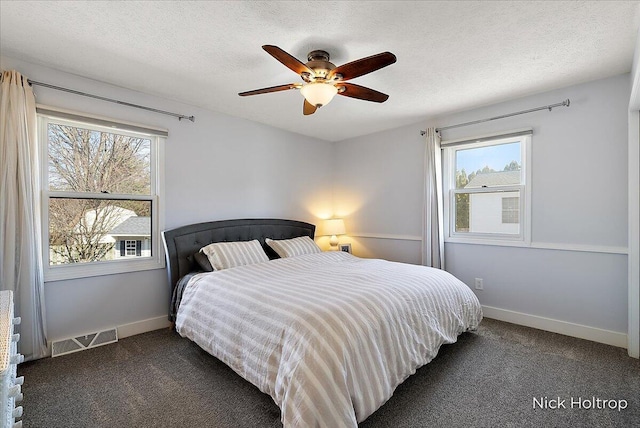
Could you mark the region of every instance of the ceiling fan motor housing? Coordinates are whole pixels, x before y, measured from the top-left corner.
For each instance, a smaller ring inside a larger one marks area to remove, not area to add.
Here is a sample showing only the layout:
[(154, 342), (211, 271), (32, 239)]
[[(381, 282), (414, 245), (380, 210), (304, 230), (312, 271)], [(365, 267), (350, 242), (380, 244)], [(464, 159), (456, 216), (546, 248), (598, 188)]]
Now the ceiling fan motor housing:
[(309, 80), (302, 78), (308, 82), (314, 79), (313, 77), (317, 78), (326, 79), (326, 78), (330, 71), (336, 68), (334, 64), (329, 61), (330, 57), (329, 53), (323, 50), (315, 50), (310, 52), (309, 52), (307, 57), (308, 61), (305, 65), (314, 71), (315, 76), (310, 76)]

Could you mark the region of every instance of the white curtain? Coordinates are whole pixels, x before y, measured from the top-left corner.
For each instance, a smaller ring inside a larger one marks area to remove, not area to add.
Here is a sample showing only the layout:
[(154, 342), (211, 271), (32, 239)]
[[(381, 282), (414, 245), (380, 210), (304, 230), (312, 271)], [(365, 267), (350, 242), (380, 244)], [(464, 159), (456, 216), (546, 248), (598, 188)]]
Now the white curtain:
[(47, 345), (45, 319), (41, 241), (40, 188), (40, 173), (38, 156), (35, 99), (26, 77), (15, 71), (5, 71), (2, 75), (0, 86), (0, 271), (0, 289), (14, 291), (14, 315), (22, 317), (22, 324), (16, 328), (20, 333), (19, 351), (28, 359), (40, 358), (47, 354)]
[(440, 137), (434, 128), (427, 128), (426, 133), (424, 167), (425, 172), (424, 187), (423, 221), (422, 264), (427, 266), (444, 269), (443, 203), (442, 186), (442, 160), (440, 142)]

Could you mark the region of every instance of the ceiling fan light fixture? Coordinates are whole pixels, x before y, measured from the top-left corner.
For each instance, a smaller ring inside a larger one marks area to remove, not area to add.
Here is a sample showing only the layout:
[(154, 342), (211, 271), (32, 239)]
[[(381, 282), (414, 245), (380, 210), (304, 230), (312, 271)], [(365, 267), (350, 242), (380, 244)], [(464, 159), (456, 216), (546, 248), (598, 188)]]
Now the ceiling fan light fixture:
[(300, 90), (301, 93), (310, 104), (316, 107), (321, 107), (328, 104), (338, 92), (338, 88), (332, 84), (320, 82), (313, 82), (304, 85)]

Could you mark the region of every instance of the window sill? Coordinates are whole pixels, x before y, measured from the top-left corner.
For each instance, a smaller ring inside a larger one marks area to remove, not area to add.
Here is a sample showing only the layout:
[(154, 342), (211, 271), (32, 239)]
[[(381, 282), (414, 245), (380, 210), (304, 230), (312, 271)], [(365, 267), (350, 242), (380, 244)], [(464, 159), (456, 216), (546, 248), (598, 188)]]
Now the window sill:
[(526, 241), (519, 237), (516, 237), (512, 239), (507, 238), (503, 239), (477, 238), (455, 237), (445, 238), (445, 243), (470, 244), (475, 245), (505, 246), (516, 247), (530, 247), (530, 243)]
[(446, 238), (445, 244), (483, 245), (488, 246), (516, 247), (540, 250), (550, 250), (607, 254), (628, 255), (628, 247), (585, 244), (555, 243), (547, 242), (535, 242), (513, 241), (489, 240), (454, 238)]
[(51, 282), (100, 276), (127, 273), (165, 268), (165, 262), (164, 258), (147, 258), (144, 260), (122, 260), (61, 266), (45, 267), (44, 278), (44, 282)]

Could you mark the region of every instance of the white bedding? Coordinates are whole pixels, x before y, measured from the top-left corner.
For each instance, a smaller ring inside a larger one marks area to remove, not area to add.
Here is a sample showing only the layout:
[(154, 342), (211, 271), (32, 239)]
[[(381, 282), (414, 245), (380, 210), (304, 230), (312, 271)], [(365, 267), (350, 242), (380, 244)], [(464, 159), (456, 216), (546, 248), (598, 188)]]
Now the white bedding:
[(280, 408), (283, 427), (355, 427), (388, 400), (397, 386), (420, 367), (433, 359), (443, 343), (454, 343), (460, 333), (477, 327), (483, 315), (476, 297), (466, 285), (445, 271), (381, 260), (361, 259), (344, 252), (323, 252), (196, 275), (184, 290), (176, 321), (176, 330), (228, 365), (243, 377), (271, 396)]

